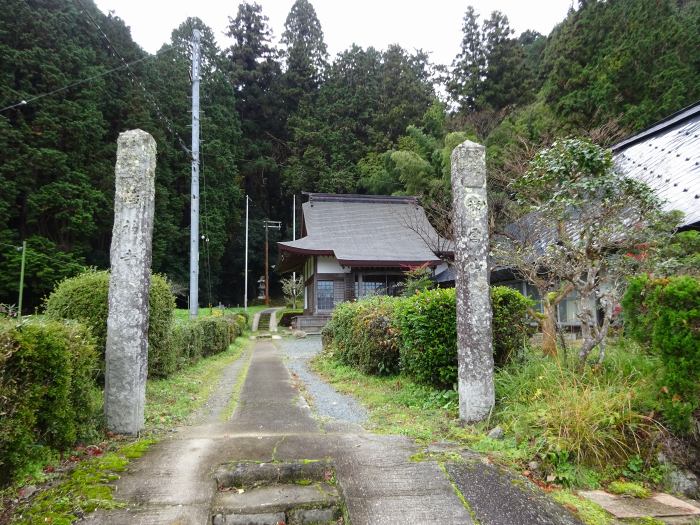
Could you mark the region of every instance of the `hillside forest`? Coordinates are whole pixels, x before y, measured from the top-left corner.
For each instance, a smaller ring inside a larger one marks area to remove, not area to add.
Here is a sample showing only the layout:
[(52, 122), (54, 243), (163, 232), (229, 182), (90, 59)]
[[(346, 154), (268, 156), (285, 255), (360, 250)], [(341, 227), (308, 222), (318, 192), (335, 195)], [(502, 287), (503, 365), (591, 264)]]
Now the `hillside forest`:
[(354, 46), (329, 57), (321, 24), (309, 0), (297, 0), (289, 12), (282, 35), (273, 34), (261, 5), (241, 2), (221, 24), (230, 38), (231, 47), (219, 48), (214, 30), (195, 17), (182, 21), (156, 55), (147, 54), (131, 38), (129, 29), (117, 15), (101, 13), (91, 0), (0, 0), (0, 151), (0, 303), (16, 303), (22, 241), (28, 241), (24, 313), (32, 312), (58, 281), (87, 267), (108, 268), (112, 217), (116, 137), (125, 129), (140, 128), (152, 133), (158, 144), (153, 270), (168, 277), (184, 303), (188, 278), (190, 154), (190, 38), (195, 27), (202, 32), (201, 268), (199, 293), (203, 303), (242, 304), (245, 194), (250, 195), (250, 297), (263, 270), (263, 218), (282, 221), (282, 231), (270, 233), (273, 240), (292, 238), (292, 196), (301, 202), (301, 191), (419, 195), (429, 208), (440, 209), (449, 201), (449, 151), (467, 137), (486, 144), (493, 225), (507, 221), (511, 200), (508, 189), (539, 146), (558, 136), (583, 134), (606, 146), (700, 99), (700, 3), (696, 0), (580, 0), (548, 36), (532, 31), (515, 34), (504, 12), (479, 13), (465, 4), (462, 42), (451, 64), (434, 64), (428, 51), (391, 46), (381, 49)]

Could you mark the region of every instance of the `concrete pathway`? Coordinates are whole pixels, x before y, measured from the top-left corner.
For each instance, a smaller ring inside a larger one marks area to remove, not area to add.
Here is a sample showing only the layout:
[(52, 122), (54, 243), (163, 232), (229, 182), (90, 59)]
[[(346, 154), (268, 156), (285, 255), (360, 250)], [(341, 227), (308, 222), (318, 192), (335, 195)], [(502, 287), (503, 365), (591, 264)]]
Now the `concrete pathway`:
[[(253, 346), (250, 365), (237, 407), (230, 421), (220, 422), (212, 414), (221, 412), (221, 404), (229, 399), (221, 395), (208, 407), (210, 417), (200, 417), (200, 424), (182, 429), (173, 436), (157, 444), (140, 459), (135, 461), (116, 484), (115, 498), (127, 504), (127, 508), (93, 514), (82, 522), (93, 524), (128, 525), (153, 524), (205, 525), (212, 522), (213, 511), (222, 512), (220, 506), (227, 493), (218, 493), (213, 473), (224, 464), (296, 462), (308, 463), (312, 460), (327, 460), (333, 463), (340, 495), (344, 501), (352, 525), (432, 524), (451, 525), (469, 525), (474, 523), (471, 516), (454, 490), (450, 479), (435, 461), (414, 462), (409, 458), (420, 450), (407, 437), (374, 435), (363, 431), (328, 431), (323, 429), (294, 385), (279, 349), (267, 341), (257, 341)], [(231, 392), (237, 375), (244, 370), (248, 355), (243, 355), (224, 375), (224, 388)], [(488, 523), (507, 525), (513, 523), (505, 513), (502, 519), (489, 519)], [(530, 523), (561, 523), (544, 518)]]

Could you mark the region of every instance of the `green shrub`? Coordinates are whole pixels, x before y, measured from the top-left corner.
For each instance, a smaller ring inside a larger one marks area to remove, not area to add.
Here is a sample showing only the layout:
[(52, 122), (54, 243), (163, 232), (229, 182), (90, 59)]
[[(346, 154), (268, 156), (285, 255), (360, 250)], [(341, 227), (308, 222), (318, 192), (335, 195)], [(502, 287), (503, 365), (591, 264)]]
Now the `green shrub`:
[(171, 336), (171, 343), (173, 347), (173, 353), (176, 357), (178, 369), (198, 361), (202, 356), (202, 343), (203, 331), (201, 326), (196, 322), (188, 320), (174, 322), (172, 327)]
[(622, 303), (626, 331), (641, 344), (660, 356), (663, 362), (660, 406), (663, 416), (675, 431), (683, 433), (691, 432), (693, 428), (693, 414), (700, 404), (700, 279), (692, 276), (681, 276), (659, 279), (644, 275), (631, 279)]
[[(65, 280), (58, 284), (45, 303), (45, 314), (50, 319), (73, 319), (79, 321), (89, 327), (96, 339), (97, 345), (103, 357), (106, 343), (107, 324), (109, 275), (107, 271), (89, 270), (79, 275)], [(149, 299), (149, 352), (148, 367), (150, 376), (165, 376), (172, 372), (173, 358), (171, 352), (170, 337), (175, 300), (168, 282), (165, 277), (155, 274), (151, 277), (151, 285)]]
[(404, 299), (396, 309), (397, 323), (400, 333), (400, 357), (402, 370), (420, 383), (429, 384), (442, 388), (451, 388), (457, 380), (457, 340), (455, 294), (455, 289), (437, 289), (423, 292)]
[(534, 305), (532, 301), (514, 289), (503, 286), (495, 286), (490, 289), (493, 315), (492, 322), (494, 357), (495, 365), (499, 367), (504, 366), (523, 346), (525, 340), (529, 333), (528, 326), (528, 309)]
[[(442, 388), (451, 388), (457, 379), (457, 343), (455, 289), (438, 289), (417, 293), (409, 297), (397, 298), (379, 296), (338, 305), (322, 333), (325, 348), (331, 348), (342, 362), (371, 374), (389, 374), (401, 370), (420, 382)], [(495, 287), (491, 290), (493, 310), (493, 326), (495, 362), (501, 366), (522, 347), (527, 333), (527, 309), (531, 302), (515, 290), (505, 287)]]
[(174, 371), (194, 363), (203, 357), (225, 351), (234, 340), (243, 333), (246, 327), (246, 318), (241, 315), (231, 315), (200, 317), (194, 320), (180, 320), (173, 323), (170, 339), (172, 348), (170, 354), (173, 360)]
[(196, 323), (200, 325), (202, 329), (202, 354), (204, 357), (225, 351), (228, 347), (231, 341), (229, 333), (229, 323), (222, 317), (202, 317), (197, 319)]
[(400, 299), (383, 296), (376, 296), (361, 301), (343, 303), (337, 307), (330, 322), (324, 330), (324, 339), (327, 344), (332, 340), (336, 354), (343, 363), (353, 366), (368, 374), (384, 375), (398, 372), (399, 356), (397, 330), (394, 324), (394, 310)]
[(95, 375), (99, 366), (94, 341), (88, 329), (76, 323), (48, 322), (35, 321), (18, 327), (7, 323), (0, 324), (0, 429), (0, 482), (4, 483), (33, 463), (47, 458), (51, 450), (64, 450), (77, 440), (94, 434), (98, 418), (99, 397), (95, 395)]

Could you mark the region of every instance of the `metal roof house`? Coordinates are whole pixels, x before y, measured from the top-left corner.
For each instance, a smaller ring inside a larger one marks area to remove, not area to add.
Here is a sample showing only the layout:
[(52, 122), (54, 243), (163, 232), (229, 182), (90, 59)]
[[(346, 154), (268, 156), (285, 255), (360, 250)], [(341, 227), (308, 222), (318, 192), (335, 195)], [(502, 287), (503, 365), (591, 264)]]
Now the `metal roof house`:
[(652, 188), (663, 202), (664, 210), (681, 210), (684, 214), (681, 229), (700, 228), (700, 100), (694, 104), (674, 114), (644, 130), (612, 146), (614, 161), (618, 170), (628, 176), (644, 182)]
[(279, 242), (280, 260), (279, 269), (281, 273), (296, 272), (304, 277), (304, 315), (297, 320), (297, 328), (321, 327), (327, 321), (336, 304), (374, 294), (394, 295), (400, 292), (404, 271), (422, 265), (441, 270), (445, 267), (437, 247), (445, 244), (430, 224), (423, 209), (415, 197), (405, 197), (309, 193), (307, 202), (302, 205), (302, 237), (293, 241)]
[[(612, 146), (614, 164), (620, 173), (646, 183), (662, 201), (663, 208), (667, 211), (677, 210), (683, 212), (684, 216), (679, 229), (700, 229), (700, 101), (637, 133)], [(579, 299), (576, 293), (572, 293), (558, 305), (558, 322), (560, 326), (574, 328), (581, 325), (578, 317), (579, 307)], [(539, 299), (537, 291), (534, 287), (506, 271), (492, 272), (491, 281), (495, 284), (503, 284), (517, 289), (535, 300)], [(449, 274), (444, 274), (443, 281), (449, 279)], [(543, 238), (543, 246), (548, 241)]]

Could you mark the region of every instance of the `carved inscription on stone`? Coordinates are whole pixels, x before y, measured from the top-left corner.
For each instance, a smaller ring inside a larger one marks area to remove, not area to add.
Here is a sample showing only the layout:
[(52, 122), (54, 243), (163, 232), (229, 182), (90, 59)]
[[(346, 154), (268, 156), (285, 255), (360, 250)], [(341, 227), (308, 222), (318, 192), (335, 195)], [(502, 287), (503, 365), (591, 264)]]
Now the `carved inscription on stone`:
[(150, 134), (140, 130), (132, 130), (120, 134), (118, 141), (117, 160), (115, 170), (116, 179), (113, 232), (110, 256), (111, 266), (105, 364), (105, 414), (108, 431), (123, 434), (136, 434), (143, 428), (148, 346), (149, 293), (155, 189), (154, 185), (156, 158), (156, 144)]
[(491, 323), (492, 317), (488, 276), (488, 210), (486, 196), (486, 178), (484, 146), (467, 141), (456, 147), (452, 154), (453, 223), (455, 235), (455, 253), (458, 353), (458, 383), (460, 419), (466, 422), (478, 421), (488, 416), (494, 404), (495, 397), (493, 383), (493, 357)]

